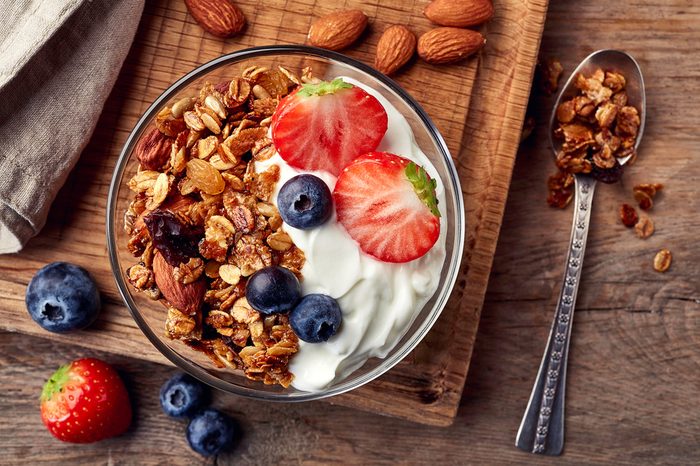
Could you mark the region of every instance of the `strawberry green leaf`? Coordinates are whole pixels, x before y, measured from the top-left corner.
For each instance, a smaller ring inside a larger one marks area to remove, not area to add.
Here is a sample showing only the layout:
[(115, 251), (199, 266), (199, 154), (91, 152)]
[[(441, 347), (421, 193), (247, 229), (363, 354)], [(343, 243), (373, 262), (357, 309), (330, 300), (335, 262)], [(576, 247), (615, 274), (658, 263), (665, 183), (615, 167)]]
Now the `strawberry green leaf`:
[(64, 365), (58, 368), (47, 381), (42, 389), (41, 398), (42, 401), (50, 400), (53, 396), (61, 391), (66, 383), (70, 380), (70, 370), (71, 366), (70, 364)]
[(418, 197), (430, 210), (432, 214), (439, 218), (441, 215), (438, 208), (438, 202), (435, 191), (437, 185), (436, 180), (430, 178), (424, 168), (419, 166), (413, 162), (410, 162), (406, 167), (405, 172), (407, 179), (411, 182)]
[(329, 94), (333, 94), (342, 89), (348, 89), (354, 86), (343, 81), (342, 78), (337, 78), (329, 82), (325, 80), (315, 84), (312, 83), (304, 84), (298, 92), (299, 96), (309, 97), (314, 96), (321, 96)]

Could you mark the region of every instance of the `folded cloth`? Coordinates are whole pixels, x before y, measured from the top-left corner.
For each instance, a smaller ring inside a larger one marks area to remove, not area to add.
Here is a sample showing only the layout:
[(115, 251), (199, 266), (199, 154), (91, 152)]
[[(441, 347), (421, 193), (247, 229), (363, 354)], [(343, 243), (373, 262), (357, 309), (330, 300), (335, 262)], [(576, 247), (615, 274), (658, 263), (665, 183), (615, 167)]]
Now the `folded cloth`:
[(16, 252), (43, 227), (51, 204), (90, 138), (101, 112), (132, 42), (144, 5), (144, 0), (0, 0), (3, 19), (0, 23), (0, 143), (0, 253)]

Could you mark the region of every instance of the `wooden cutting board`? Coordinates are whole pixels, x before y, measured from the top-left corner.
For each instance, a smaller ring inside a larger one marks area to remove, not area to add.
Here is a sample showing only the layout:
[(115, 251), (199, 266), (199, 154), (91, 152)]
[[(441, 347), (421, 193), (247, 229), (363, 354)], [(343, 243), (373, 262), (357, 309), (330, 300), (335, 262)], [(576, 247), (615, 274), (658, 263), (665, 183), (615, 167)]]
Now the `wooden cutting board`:
[[(105, 213), (108, 186), (119, 151), (140, 115), (166, 87), (193, 68), (224, 53), (255, 45), (303, 43), (312, 18), (340, 8), (361, 8), (370, 18), (370, 26), (360, 42), (345, 53), (371, 65), (377, 40), (388, 24), (405, 24), (419, 35), (433, 27), (422, 15), (425, 1), (332, 1), (308, 0), (291, 3), (285, 0), (237, 1), (249, 21), (243, 36), (223, 41), (204, 32), (193, 20), (180, 0), (164, 0), (148, 2), (133, 46), (89, 144), (53, 206), (45, 229), (20, 254), (0, 256), (0, 325), (2, 329), (35, 335), (157, 362), (168, 363), (140, 332), (118, 295), (107, 256), (105, 234)], [(430, 334), (408, 358), (383, 377), (351, 393), (333, 398), (330, 402), (435, 425), (449, 425), (457, 412), (469, 365), (483, 301), (497, 241), (547, 7), (547, 0), (504, 0), (495, 2), (496, 16), (482, 29), (489, 42), (480, 55), (457, 65), (434, 67), (416, 59), (396, 78), (424, 107), (444, 135), (458, 168), (467, 210), (467, 246), (460, 275), (448, 305)], [(86, 267), (93, 274), (103, 294), (104, 307), (98, 322), (86, 331), (61, 336), (49, 334), (33, 323), (26, 313), (24, 302), (25, 286), (39, 267), (56, 260), (70, 261)]]

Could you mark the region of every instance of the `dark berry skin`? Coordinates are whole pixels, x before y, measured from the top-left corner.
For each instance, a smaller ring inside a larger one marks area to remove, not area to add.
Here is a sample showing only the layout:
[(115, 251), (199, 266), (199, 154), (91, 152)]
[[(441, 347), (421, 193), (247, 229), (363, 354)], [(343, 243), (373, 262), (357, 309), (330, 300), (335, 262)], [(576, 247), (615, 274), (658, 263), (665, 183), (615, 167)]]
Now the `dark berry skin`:
[(209, 401), (209, 391), (207, 386), (185, 373), (178, 373), (172, 377), (161, 387), (160, 394), (160, 400), (161, 406), (165, 414), (169, 416), (179, 418), (192, 416)]
[(180, 263), (188, 261), (190, 257), (194, 257), (198, 255), (198, 243), (204, 233), (201, 228), (191, 226), (183, 224), (174, 214), (166, 210), (155, 210), (143, 218), (144, 222), (153, 241), (154, 246), (162, 254), (164, 259), (173, 267), (177, 267)]
[(624, 170), (623, 166), (616, 162), (612, 168), (608, 169), (601, 169), (594, 164), (591, 174), (594, 178), (601, 182), (609, 184), (614, 183), (620, 180), (623, 174)]
[(95, 321), (101, 307), (101, 302), (98, 289), (87, 271), (81, 267), (64, 262), (55, 262), (42, 267), (34, 276), (27, 287), (25, 300), (28, 311), (33, 320), (46, 330), (53, 332), (60, 333), (81, 329), (87, 327)]
[(336, 300), (329, 296), (321, 294), (311, 294), (303, 297), (300, 302), (291, 312), (289, 316), (289, 321), (290, 325), (296, 334), (301, 340), (312, 343), (325, 342), (338, 331), (342, 320), (342, 313)]
[(209, 408), (198, 413), (190, 421), (186, 430), (186, 437), (191, 448), (198, 453), (205, 456), (212, 456), (231, 448), (234, 442), (240, 434), (240, 429), (238, 425), (232, 418), (217, 410)]
[(297, 303), (301, 296), (301, 286), (296, 276), (286, 268), (278, 266), (272, 266), (263, 268), (252, 275), (249, 279), (246, 285), (246, 298), (251, 307), (263, 314), (284, 313), (289, 312)]
[(304, 230), (316, 227), (326, 222), (332, 214), (332, 196), (330, 190), (323, 180), (313, 175), (307, 174), (301, 174), (290, 179), (280, 189), (277, 200), (278, 209), (283, 220), (292, 227)]

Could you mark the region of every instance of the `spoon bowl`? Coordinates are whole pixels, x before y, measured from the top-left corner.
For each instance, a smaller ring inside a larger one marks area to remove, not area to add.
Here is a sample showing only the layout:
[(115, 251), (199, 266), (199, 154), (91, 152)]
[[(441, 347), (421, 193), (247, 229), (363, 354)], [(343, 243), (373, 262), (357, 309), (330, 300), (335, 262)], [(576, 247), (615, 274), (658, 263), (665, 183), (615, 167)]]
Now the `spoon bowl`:
[[(553, 137), (554, 129), (557, 124), (556, 111), (561, 103), (576, 96), (578, 90), (574, 85), (576, 76), (581, 72), (585, 76), (589, 76), (599, 68), (605, 71), (613, 71), (622, 74), (626, 79), (625, 89), (628, 99), (628, 105), (636, 107), (640, 116), (640, 124), (634, 148), (637, 150), (643, 135), (645, 125), (646, 105), (645, 87), (642, 73), (638, 63), (634, 58), (625, 52), (612, 49), (604, 49), (591, 53), (577, 66), (561, 89), (557, 97), (550, 116), (548, 136), (555, 158), (561, 147), (562, 143)], [(619, 165), (624, 165), (633, 156), (629, 155), (618, 160)]]

